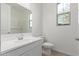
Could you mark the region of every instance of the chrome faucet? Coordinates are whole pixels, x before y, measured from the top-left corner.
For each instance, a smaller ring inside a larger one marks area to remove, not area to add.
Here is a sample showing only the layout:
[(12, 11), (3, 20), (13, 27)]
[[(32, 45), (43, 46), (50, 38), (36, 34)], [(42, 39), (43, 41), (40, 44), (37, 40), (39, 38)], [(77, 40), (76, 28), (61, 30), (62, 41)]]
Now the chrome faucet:
[(23, 40), (23, 35), (24, 37), (23, 33), (20, 33), (19, 37), (18, 35), (18, 40)]

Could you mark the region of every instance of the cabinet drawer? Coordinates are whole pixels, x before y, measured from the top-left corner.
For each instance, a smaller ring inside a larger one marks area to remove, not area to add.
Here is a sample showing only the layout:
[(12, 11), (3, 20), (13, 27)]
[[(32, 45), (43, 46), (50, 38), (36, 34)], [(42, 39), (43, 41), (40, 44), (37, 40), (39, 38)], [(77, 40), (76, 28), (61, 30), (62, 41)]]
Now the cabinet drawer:
[(78, 46), (78, 57), (79, 55), (79, 41), (77, 42)]
[(17, 56), (21, 55), (25, 52), (33, 48), (34, 47), (39, 46), (37, 45), (42, 45), (42, 40), (41, 40), (34, 42), (23, 46), (10, 51), (7, 53), (5, 54), (8, 56)]
[(6, 54), (0, 54), (0, 56), (6, 56)]
[(39, 46), (37, 46), (33, 48), (29, 51), (24, 52), (21, 56), (41, 56), (42, 54), (42, 49), (40, 44)]

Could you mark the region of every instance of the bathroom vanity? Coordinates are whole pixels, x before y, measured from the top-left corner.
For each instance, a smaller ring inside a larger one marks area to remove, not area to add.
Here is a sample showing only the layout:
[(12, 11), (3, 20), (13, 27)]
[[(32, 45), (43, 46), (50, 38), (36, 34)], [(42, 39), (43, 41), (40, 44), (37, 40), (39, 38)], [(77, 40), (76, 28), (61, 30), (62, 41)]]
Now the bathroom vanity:
[(42, 42), (43, 42), (42, 38), (40, 38), (36, 37), (38, 38), (33, 37), (35, 38), (31, 37), (29, 39), (27, 38), (28, 39), (18, 40), (20, 41), (16, 40), (13, 40), (5, 42), (1, 45), (1, 54), (0, 55), (3, 56), (41, 56), (42, 54)]

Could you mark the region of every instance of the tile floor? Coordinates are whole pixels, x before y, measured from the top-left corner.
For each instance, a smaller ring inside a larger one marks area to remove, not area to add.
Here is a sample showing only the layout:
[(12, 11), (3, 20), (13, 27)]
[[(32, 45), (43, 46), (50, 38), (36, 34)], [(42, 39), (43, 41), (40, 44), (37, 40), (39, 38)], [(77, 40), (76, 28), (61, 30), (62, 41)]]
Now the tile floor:
[[(49, 56), (70, 56), (60, 52), (54, 50), (51, 51), (51, 55), (49, 55)], [(48, 56), (48, 55), (45, 55), (45, 53), (42, 53), (43, 56)], [(46, 52), (46, 51), (43, 51)], [(44, 49), (45, 50), (45, 49)]]

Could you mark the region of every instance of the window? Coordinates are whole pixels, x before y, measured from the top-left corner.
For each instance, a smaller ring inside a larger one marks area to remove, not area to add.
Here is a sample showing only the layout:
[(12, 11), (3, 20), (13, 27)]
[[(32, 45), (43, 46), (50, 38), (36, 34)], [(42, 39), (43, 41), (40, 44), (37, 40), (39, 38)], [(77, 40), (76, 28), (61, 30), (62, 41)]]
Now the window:
[(70, 24), (70, 4), (68, 3), (58, 3), (57, 6), (57, 24), (60, 25), (66, 25)]
[(32, 14), (30, 14), (30, 28), (32, 28)]

